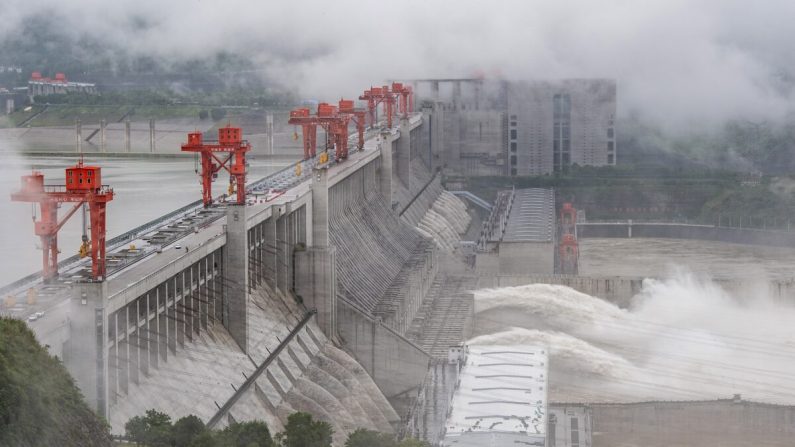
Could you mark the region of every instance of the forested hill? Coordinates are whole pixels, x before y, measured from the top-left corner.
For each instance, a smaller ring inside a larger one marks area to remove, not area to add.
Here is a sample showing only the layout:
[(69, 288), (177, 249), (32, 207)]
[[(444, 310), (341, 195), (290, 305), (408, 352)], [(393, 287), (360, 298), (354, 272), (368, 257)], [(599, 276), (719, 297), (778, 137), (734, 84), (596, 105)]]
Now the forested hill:
[(0, 317), (0, 446), (55, 446), (74, 447), (112, 446), (108, 425), (88, 407), (74, 381), (58, 358), (53, 357), (36, 341), (33, 333), (23, 321)]
[(249, 89), (276, 88), (275, 82), (268, 81), (247, 56), (226, 52), (209, 52), (202, 58), (183, 58), (176, 60), (161, 58), (147, 54), (137, 54), (108, 40), (101, 40), (90, 34), (69, 32), (61, 25), (57, 15), (38, 15), (22, 19), (18, 29), (0, 39), (0, 66), (21, 67), (21, 72), (0, 72), (0, 86), (12, 87), (25, 85), (32, 71), (39, 71), (45, 76), (53, 76), (57, 72), (64, 72), (69, 80), (96, 83), (104, 91), (158, 89), (169, 88), (176, 89), (183, 93), (197, 91), (214, 91), (235, 88)]

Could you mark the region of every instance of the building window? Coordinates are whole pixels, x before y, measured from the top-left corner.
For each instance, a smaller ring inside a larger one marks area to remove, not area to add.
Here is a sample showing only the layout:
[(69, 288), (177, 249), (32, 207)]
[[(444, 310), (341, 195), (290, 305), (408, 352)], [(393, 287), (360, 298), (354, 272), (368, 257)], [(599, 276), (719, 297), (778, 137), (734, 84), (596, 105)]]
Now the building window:
[(614, 129), (611, 127), (607, 129), (607, 137), (610, 139), (614, 138)]
[(514, 166), (517, 164), (517, 157), (516, 155), (512, 155), (510, 161), (511, 165)]
[(517, 169), (515, 168), (511, 168), (511, 174), (512, 176), (516, 176), (517, 174)]
[(511, 129), (510, 132), (510, 137), (512, 140), (516, 140), (517, 138), (517, 130), (515, 129)]
[(570, 418), (571, 426), (571, 447), (579, 447), (580, 443), (579, 442), (579, 435), (578, 418)]
[(513, 120), (517, 120), (517, 115), (510, 115), (510, 119)]
[(607, 148), (608, 152), (613, 152), (614, 150), (614, 142), (612, 141), (608, 141), (607, 144)]
[(553, 171), (559, 171), (565, 169), (571, 162), (570, 150), (571, 146), (570, 138), (571, 132), (571, 102), (569, 94), (557, 94), (553, 96)]
[(510, 148), (511, 152), (516, 152), (517, 150), (517, 143), (515, 142), (511, 142), (510, 144)]
[(614, 164), (614, 154), (608, 154), (608, 164)]

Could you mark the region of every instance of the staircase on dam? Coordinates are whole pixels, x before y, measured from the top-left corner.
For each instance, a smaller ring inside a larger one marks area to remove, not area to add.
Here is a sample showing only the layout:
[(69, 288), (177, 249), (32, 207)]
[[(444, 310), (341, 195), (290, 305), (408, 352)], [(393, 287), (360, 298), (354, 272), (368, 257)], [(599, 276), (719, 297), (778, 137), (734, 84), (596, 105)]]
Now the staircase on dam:
[(413, 322), (407, 333), (407, 337), (416, 343), (429, 353), (435, 359), (446, 359), (450, 347), (459, 345), (470, 336), (472, 328), (473, 312), (473, 299), (470, 291), (475, 287), (477, 280), (470, 276), (460, 276), (448, 274), (439, 274), (435, 280), (418, 316)]

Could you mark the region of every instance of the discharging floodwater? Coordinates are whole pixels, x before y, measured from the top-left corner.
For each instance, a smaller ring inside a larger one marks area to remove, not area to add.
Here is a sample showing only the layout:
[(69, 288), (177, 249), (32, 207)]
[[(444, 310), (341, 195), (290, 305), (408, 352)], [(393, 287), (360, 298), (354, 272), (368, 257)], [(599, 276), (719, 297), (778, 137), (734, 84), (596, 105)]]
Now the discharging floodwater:
[[(137, 158), (133, 159), (121, 158), (92, 159), (86, 157), (85, 164), (97, 164), (102, 167), (102, 182), (114, 188), (115, 198), (108, 206), (107, 222), (108, 239), (201, 198), (201, 188), (192, 158), (155, 159)], [(0, 229), (3, 233), (0, 243), (0, 252), (4, 254), (0, 271), (0, 286), (41, 269), (41, 252), (38, 238), (34, 235), (31, 204), (10, 202), (10, 194), (19, 188), (20, 176), (29, 173), (34, 168), (44, 173), (46, 184), (64, 184), (64, 169), (77, 161), (76, 156), (52, 157), (47, 158), (6, 156), (2, 158), (3, 174), (0, 180)], [(76, 253), (80, 244), (82, 220), (79, 211), (69, 221), (59, 233), (60, 260)], [(249, 181), (256, 180), (284, 167), (288, 163), (259, 160), (251, 160), (249, 170)], [(215, 195), (225, 192), (228, 186), (227, 174), (223, 171), (213, 185)], [(69, 206), (65, 205), (58, 211), (61, 217), (67, 212)]]

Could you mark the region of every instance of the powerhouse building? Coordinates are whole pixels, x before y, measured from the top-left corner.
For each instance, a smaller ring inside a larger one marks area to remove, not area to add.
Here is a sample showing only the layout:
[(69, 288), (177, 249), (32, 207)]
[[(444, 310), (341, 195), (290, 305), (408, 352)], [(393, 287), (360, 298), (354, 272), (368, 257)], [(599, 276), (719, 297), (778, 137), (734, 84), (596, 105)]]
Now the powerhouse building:
[(616, 165), (617, 159), (615, 119), (616, 109), (616, 81), (609, 79), (571, 79), (552, 81), (489, 81), (477, 79), (412, 80), (430, 116), (431, 128), (438, 127), (442, 129), (441, 137), (431, 138), (431, 145), (438, 145), (434, 150), (434, 165), (450, 175), (477, 176), (508, 175), (512, 176), (541, 175), (564, 171), (571, 165), (590, 166)]

